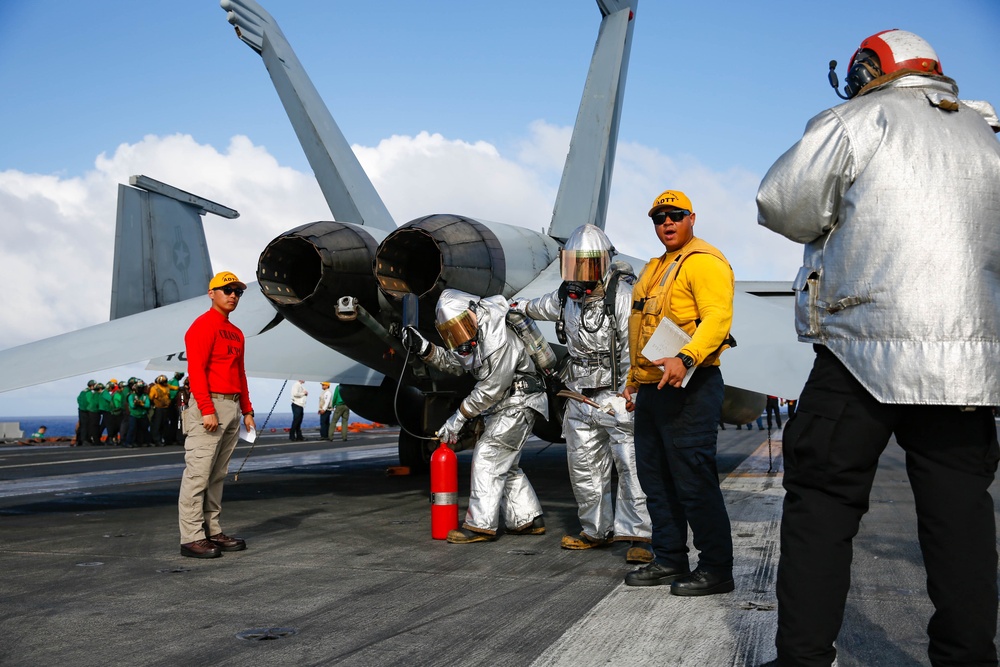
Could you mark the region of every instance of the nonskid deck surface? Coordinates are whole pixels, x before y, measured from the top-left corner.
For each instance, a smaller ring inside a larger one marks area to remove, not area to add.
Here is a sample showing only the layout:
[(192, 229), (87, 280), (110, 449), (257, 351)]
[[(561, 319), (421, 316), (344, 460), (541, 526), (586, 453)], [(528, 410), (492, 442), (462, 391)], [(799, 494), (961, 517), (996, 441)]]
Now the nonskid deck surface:
[[(370, 432), (350, 441), (291, 443), (276, 437), (259, 440), (237, 481), (226, 482), (223, 529), (248, 540), (249, 549), (210, 560), (183, 558), (178, 551), (176, 500), (183, 455), (181, 447), (132, 450), (90, 448), (0, 449), (0, 593), (1, 665), (34, 664), (40, 660), (79, 665), (134, 664), (171, 665), (190, 660), (215, 664), (460, 665), (756, 665), (774, 657), (775, 578), (782, 493), (780, 431), (768, 444), (766, 431), (720, 431), (719, 458), (736, 547), (736, 592), (701, 598), (671, 598), (667, 587), (625, 588), (625, 544), (582, 552), (559, 549), (560, 536), (579, 529), (562, 446), (530, 440), (521, 461), (545, 508), (547, 532), (544, 536), (501, 536), (496, 542), (457, 546), (430, 539), (428, 477), (385, 474), (395, 463), (395, 431)], [(891, 444), (880, 465), (869, 512), (856, 539), (852, 590), (839, 643), (839, 665), (927, 665), (924, 628), (931, 612), (915, 532), (915, 516), (900, 449)], [(460, 503), (468, 497), (470, 452), (459, 453)], [(231, 474), (241, 465), (250, 446), (242, 443), (232, 459)]]

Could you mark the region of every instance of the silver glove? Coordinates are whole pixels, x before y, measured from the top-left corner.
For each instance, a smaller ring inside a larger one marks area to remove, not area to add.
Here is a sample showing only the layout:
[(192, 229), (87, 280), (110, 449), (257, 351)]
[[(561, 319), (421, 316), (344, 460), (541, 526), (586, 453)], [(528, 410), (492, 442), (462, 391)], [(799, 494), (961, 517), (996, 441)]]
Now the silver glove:
[(467, 420), (462, 414), (461, 411), (457, 411), (438, 429), (437, 436), (440, 441), (450, 445), (455, 444), (458, 439), (458, 435)]

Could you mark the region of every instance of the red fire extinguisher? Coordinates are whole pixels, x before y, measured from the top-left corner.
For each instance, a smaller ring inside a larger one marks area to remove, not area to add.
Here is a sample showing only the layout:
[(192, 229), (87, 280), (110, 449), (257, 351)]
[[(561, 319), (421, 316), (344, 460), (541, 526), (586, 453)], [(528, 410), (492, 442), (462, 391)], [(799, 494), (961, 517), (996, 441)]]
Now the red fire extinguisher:
[(430, 463), (431, 506), (431, 531), (433, 539), (446, 539), (448, 531), (458, 529), (459, 524), (458, 515), (458, 480), (457, 455), (442, 441), (432, 455)]

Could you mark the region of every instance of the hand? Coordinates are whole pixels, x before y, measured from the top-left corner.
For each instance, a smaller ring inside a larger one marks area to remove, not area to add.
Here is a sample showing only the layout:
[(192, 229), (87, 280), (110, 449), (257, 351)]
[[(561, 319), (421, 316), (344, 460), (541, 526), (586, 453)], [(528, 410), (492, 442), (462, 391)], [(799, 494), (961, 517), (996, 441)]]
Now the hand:
[(215, 432), (217, 429), (219, 424), (217, 415), (214, 413), (211, 414), (203, 415), (203, 426), (207, 432)]
[(402, 341), (404, 345), (411, 354), (415, 354), (422, 358), (430, 351), (431, 343), (414, 327), (408, 326), (404, 328), (402, 335)]
[(663, 376), (657, 386), (658, 389), (662, 389), (666, 384), (679, 389), (687, 371), (682, 361), (676, 357), (668, 357), (653, 361), (654, 364), (663, 368)]
[(255, 423), (254, 416), (250, 414), (244, 415), (244, 425), (248, 431), (252, 431), (256, 430), (255, 427)]
[(510, 310), (517, 312), (521, 314), (526, 315), (526, 301), (520, 300), (522, 301), (514, 301), (509, 304)]
[(630, 386), (626, 386), (620, 395), (626, 399), (626, 408), (627, 412), (633, 412), (635, 408), (633, 397), (637, 394), (638, 388)]
[(440, 428), (437, 433), (439, 440), (447, 444), (452, 445), (456, 443), (458, 439), (458, 435), (467, 420), (460, 411), (458, 411), (448, 419)]

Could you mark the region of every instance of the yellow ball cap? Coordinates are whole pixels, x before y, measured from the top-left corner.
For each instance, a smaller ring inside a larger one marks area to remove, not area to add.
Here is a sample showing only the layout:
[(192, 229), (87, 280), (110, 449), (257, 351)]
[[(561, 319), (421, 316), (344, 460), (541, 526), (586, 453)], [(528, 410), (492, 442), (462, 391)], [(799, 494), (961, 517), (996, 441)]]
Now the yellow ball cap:
[(330, 385), (330, 383), (328, 382), (321, 382), (321, 386), (325, 387), (329, 387)]
[(235, 274), (231, 272), (225, 271), (216, 274), (210, 282), (209, 287), (210, 290), (218, 289), (227, 285), (231, 285), (246, 290), (247, 288), (246, 284), (239, 280)]
[(685, 209), (689, 211), (694, 212), (690, 199), (681, 191), (667, 190), (656, 197), (648, 213), (651, 217), (654, 212), (661, 208), (668, 207), (674, 207), (680, 209)]

